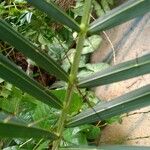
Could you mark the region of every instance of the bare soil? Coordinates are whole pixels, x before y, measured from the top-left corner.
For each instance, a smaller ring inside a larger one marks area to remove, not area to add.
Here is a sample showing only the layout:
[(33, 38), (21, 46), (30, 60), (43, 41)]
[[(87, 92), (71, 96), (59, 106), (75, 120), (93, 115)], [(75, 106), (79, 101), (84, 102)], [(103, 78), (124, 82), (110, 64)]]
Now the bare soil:
[[(150, 12), (143, 17), (140, 17), (116, 27), (110, 30), (106, 31), (106, 33), (114, 46), (115, 54), (114, 56), (113, 53), (112, 47), (106, 37), (103, 35), (104, 40), (101, 44), (100, 48), (94, 53), (91, 60), (93, 63), (106, 61), (112, 64), (112, 65), (116, 64), (132, 59), (139, 57), (145, 54), (150, 53)], [(108, 125), (102, 132), (100, 139), (100, 144), (120, 144), (141, 145), (145, 145), (150, 146), (150, 107), (147, 107), (130, 113), (125, 117), (123, 117), (121, 124), (117, 123), (112, 125)], [(98, 87), (95, 90), (97, 96), (107, 101), (138, 88), (150, 83), (150, 74), (142, 76), (109, 85)], [(113, 61), (115, 56), (115, 62)]]

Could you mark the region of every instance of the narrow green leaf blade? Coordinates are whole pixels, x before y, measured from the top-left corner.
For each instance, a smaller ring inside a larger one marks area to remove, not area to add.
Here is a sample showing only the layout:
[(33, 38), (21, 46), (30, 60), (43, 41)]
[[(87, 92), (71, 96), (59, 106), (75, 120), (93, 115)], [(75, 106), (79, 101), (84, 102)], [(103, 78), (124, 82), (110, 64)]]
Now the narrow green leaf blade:
[(88, 76), (89, 77), (82, 78), (79, 82), (79, 87), (95, 87), (101, 85), (107, 84), (124, 80), (135, 77), (146, 74), (150, 73), (150, 54), (148, 54), (143, 56), (120, 64), (113, 66), (101, 71)]
[(146, 146), (132, 146), (118, 145), (113, 145), (103, 146), (103, 145), (99, 147), (90, 146), (74, 147), (60, 148), (60, 150), (149, 150), (150, 148), (150, 147)]
[[(148, 85), (143, 87), (128, 93), (124, 95), (114, 99), (108, 102), (105, 102), (94, 107), (94, 112), (91, 108), (82, 112), (76, 116), (70, 119), (70, 120), (67, 125), (68, 127), (72, 127), (84, 124), (92, 123), (96, 121), (103, 120), (110, 118), (114, 116), (120, 115), (120, 114), (129, 112), (139, 108), (145, 107), (150, 105), (150, 85)], [(95, 113), (96, 110), (97, 113)]]
[(45, 89), (46, 88), (42, 86), (37, 82), (32, 79), (28, 76), (14, 64), (9, 61), (6, 57), (1, 54), (0, 55), (0, 77), (9, 82), (13, 84), (17, 87), (21, 89), (22, 91), (26, 92), (36, 98), (40, 101), (44, 103), (54, 107), (57, 108), (61, 108), (62, 106), (62, 102), (55, 97), (55, 96)]
[(20, 34), (13, 29), (9, 24), (4, 21), (5, 20), (0, 19), (0, 39), (4, 41), (6, 41), (12, 45), (18, 50), (38, 64), (41, 68), (45, 69), (48, 73), (53, 74), (60, 79), (67, 81), (68, 81), (68, 77), (66, 72), (61, 68), (59, 64), (58, 64), (50, 57), (44, 53), (43, 53)]
[(54, 133), (38, 128), (32, 127), (27, 126), (27, 124), (21, 120), (16, 118), (16, 117), (11, 116), (3, 113), (0, 113), (0, 137), (3, 138), (9, 137), (10, 138), (34, 138), (38, 139), (42, 138), (47, 139), (54, 140), (58, 138)]
[(49, 1), (49, 3), (45, 2), (47, 1), (41, 0), (25, 0), (30, 3), (43, 12), (45, 12), (49, 17), (53, 17), (56, 21), (58, 21), (63, 24), (66, 25), (72, 29), (78, 32), (80, 31), (80, 28), (78, 24), (70, 17), (52, 2)]
[(146, 146), (132, 146), (118, 145), (106, 145), (108, 146), (103, 145), (99, 147), (89, 146), (75, 147), (60, 148), (60, 150), (149, 150), (150, 148), (150, 147)]
[(104, 16), (99, 18), (90, 24), (89, 33), (93, 34), (104, 30), (109, 29), (113, 27), (129, 20), (138, 16), (144, 15), (146, 13), (150, 11), (150, 1), (148, 0), (129, 0), (129, 1), (123, 4), (115, 9), (114, 9), (110, 11), (105, 15)]

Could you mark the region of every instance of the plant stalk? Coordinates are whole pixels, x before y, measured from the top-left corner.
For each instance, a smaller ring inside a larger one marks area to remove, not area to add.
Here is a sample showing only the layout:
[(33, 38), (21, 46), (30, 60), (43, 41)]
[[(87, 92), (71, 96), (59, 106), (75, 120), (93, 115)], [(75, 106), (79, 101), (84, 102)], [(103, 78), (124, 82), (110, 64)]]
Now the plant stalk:
[(60, 138), (53, 142), (53, 146), (52, 150), (58, 150), (60, 143), (62, 139), (63, 133), (65, 127), (65, 123), (67, 119), (68, 115), (68, 111), (69, 111), (72, 98), (73, 91), (77, 80), (77, 76), (80, 60), (83, 47), (87, 32), (89, 24), (90, 16), (91, 6), (92, 0), (85, 0), (83, 16), (82, 17), (80, 28), (80, 31), (78, 35), (78, 38), (76, 50), (73, 62), (70, 73), (69, 78), (68, 86), (67, 89), (65, 99), (63, 105), (63, 107), (60, 118), (59, 118), (57, 126), (57, 130), (56, 132)]

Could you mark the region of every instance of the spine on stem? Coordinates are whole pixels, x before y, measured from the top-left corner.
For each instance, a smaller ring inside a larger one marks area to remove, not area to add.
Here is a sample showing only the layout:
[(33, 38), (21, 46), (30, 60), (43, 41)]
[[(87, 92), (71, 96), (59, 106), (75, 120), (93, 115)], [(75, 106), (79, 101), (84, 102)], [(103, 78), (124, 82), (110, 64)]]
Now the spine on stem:
[(80, 30), (79, 35), (78, 33), (78, 38), (77, 42), (76, 51), (74, 57), (73, 63), (71, 67), (70, 75), (69, 76), (69, 80), (68, 84), (65, 98), (64, 102), (63, 107), (60, 118), (59, 119), (57, 125), (57, 129), (56, 133), (57, 133), (59, 137), (60, 138), (53, 142), (53, 146), (52, 150), (58, 150), (62, 137), (63, 131), (65, 126), (65, 122), (66, 122), (68, 116), (67, 115), (70, 107), (72, 96), (73, 91), (77, 80), (77, 74), (80, 61), (82, 51), (83, 47), (87, 32), (89, 24), (91, 8), (92, 0), (85, 0), (83, 16), (81, 21)]

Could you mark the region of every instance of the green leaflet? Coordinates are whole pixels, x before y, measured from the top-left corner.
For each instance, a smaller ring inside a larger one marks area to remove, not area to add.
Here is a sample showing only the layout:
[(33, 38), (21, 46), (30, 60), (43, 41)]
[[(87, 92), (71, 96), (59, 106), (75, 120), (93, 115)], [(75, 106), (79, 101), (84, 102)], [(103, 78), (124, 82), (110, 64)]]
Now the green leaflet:
[(48, 73), (53, 74), (60, 79), (67, 81), (68, 81), (68, 77), (66, 72), (61, 68), (59, 64), (58, 64), (50, 57), (44, 53), (43, 53), (20, 34), (13, 29), (8, 23), (1, 19), (0, 20), (0, 39), (4, 41), (6, 41), (12, 45), (18, 50), (20, 51), (25, 55), (30, 58), (42, 68), (46, 70)]
[(135, 77), (146, 74), (150, 73), (150, 54), (148, 54), (141, 57), (134, 59), (130, 61), (124, 62), (114, 66), (108, 68), (96, 73), (93, 73), (93, 74), (79, 80), (79, 87), (95, 87), (101, 85), (107, 84), (124, 80)]
[(12, 63), (5, 57), (1, 54), (0, 55), (0, 77), (9, 82), (13, 84), (17, 87), (21, 89), (22, 91), (26, 92), (36, 98), (40, 101), (47, 104), (52, 106), (56, 108), (60, 108), (62, 107), (62, 103), (52, 94), (48, 91), (42, 86), (37, 82), (32, 79), (28, 76), (21, 70), (15, 65)]
[[(130, 112), (130, 111), (150, 105), (150, 99), (149, 101), (150, 93), (150, 85), (147, 85), (143, 87), (128, 93), (112, 100), (108, 102), (101, 103), (93, 107), (95, 111), (91, 108), (82, 112), (76, 116), (75, 116), (69, 120), (67, 125), (68, 127), (72, 127), (84, 124), (92, 123), (96, 121), (103, 120), (110, 118), (114, 116), (119, 115), (123, 113)], [(96, 111), (97, 113), (94, 112)]]
[(25, 0), (30, 3), (36, 7), (43, 12), (45, 12), (49, 17), (53, 17), (56, 21), (58, 21), (63, 24), (66, 25), (72, 29), (78, 32), (80, 31), (80, 28), (78, 24), (70, 17), (58, 7), (51, 2), (47, 3), (46, 1), (42, 0)]
[(150, 147), (146, 146), (132, 146), (118, 145), (107, 145), (109, 146), (105, 145), (103, 145), (99, 147), (90, 146), (86, 146), (76, 147), (72, 147), (60, 148), (60, 150), (149, 150), (150, 148)]
[(97, 33), (104, 30), (109, 29), (113, 27), (129, 20), (138, 16), (144, 15), (146, 13), (150, 11), (150, 1), (148, 0), (129, 0), (129, 1), (118, 7), (117, 8), (110, 11), (105, 15), (102, 17), (100, 17), (96, 20), (90, 24), (89, 33), (92, 34)]
[(34, 138), (38, 139), (43, 138), (52, 140), (57, 139), (57, 136), (55, 134), (45, 130), (38, 128), (26, 126), (28, 125), (23, 121), (19, 119), (18, 119), (15, 117), (2, 113), (0, 113), (0, 137), (5, 137), (22, 138)]

